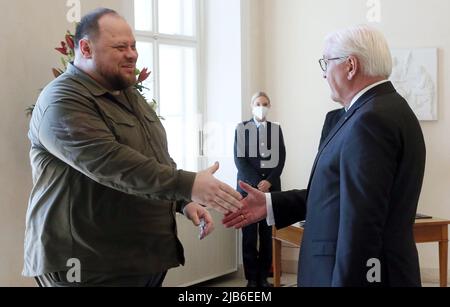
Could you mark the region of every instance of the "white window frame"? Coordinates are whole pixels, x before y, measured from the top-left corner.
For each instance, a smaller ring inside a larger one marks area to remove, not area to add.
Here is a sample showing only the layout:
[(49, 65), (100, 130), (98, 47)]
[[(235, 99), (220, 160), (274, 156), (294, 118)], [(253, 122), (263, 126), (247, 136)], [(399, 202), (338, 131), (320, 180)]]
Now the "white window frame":
[(204, 0), (196, 0), (196, 6), (194, 12), (194, 23), (195, 30), (193, 36), (175, 35), (169, 35), (158, 32), (159, 26), (158, 5), (159, 1), (165, 0), (153, 0), (152, 31), (139, 31), (135, 29), (134, 4), (134, 0), (123, 0), (123, 6), (126, 18), (134, 30), (136, 41), (152, 43), (153, 49), (153, 71), (152, 69), (154, 99), (158, 102), (158, 115), (160, 110), (159, 101), (160, 103), (160, 83), (159, 50), (161, 44), (166, 45), (182, 46), (191, 47), (196, 49), (196, 66), (197, 78), (196, 82), (197, 86), (196, 92), (197, 102), (197, 108), (196, 113), (199, 114), (198, 123), (199, 130), (197, 138), (198, 148), (198, 153), (197, 170), (204, 167), (203, 158), (204, 151), (203, 132), (204, 121), (206, 110), (204, 103), (204, 92), (203, 88), (204, 72), (204, 63), (203, 58), (204, 48), (204, 44), (202, 40), (203, 34), (203, 24)]

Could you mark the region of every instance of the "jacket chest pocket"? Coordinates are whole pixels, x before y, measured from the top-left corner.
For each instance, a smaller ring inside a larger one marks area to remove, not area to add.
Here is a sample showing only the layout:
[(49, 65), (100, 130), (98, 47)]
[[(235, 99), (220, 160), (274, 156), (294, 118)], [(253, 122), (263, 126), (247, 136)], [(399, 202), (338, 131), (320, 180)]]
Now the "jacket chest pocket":
[(149, 139), (148, 145), (151, 146), (153, 153), (161, 164), (171, 165), (171, 161), (170, 156), (168, 150), (167, 135), (165, 130), (162, 124), (159, 120), (154, 114), (145, 111), (144, 115), (146, 128), (148, 132), (148, 141)]
[(136, 150), (141, 152), (144, 148), (145, 142), (145, 138), (142, 132), (142, 128), (140, 127), (138, 122), (129, 115), (128, 116), (115, 111), (107, 110), (101, 110), (104, 115), (104, 119), (107, 125), (112, 133), (120, 144), (126, 145)]

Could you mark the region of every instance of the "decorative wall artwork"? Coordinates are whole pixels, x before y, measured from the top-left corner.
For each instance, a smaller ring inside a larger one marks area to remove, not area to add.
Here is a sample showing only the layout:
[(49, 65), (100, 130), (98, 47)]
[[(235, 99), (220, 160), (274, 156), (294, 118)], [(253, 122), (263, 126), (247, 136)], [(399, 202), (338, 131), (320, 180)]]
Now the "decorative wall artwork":
[(406, 99), (420, 121), (421, 120), (426, 121), (437, 120), (438, 90), (438, 50), (435, 48), (421, 49), (397, 49), (391, 50), (393, 58), (393, 71), (390, 79), (400, 94)]

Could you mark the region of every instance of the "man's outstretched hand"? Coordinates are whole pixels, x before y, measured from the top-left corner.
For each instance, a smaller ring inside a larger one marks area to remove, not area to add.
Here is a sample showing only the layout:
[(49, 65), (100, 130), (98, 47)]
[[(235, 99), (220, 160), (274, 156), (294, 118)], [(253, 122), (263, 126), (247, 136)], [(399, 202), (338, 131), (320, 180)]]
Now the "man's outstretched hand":
[(214, 165), (207, 169), (197, 173), (192, 190), (192, 200), (195, 202), (216, 210), (223, 214), (225, 214), (238, 211), (242, 206), (239, 200), (242, 200), (242, 196), (230, 186), (220, 181), (213, 176), (215, 172), (219, 169), (219, 164), (217, 161)]
[(233, 227), (237, 229), (241, 228), (260, 221), (267, 217), (266, 198), (264, 193), (260, 191), (241, 181), (240, 180), (239, 185), (244, 191), (248, 193), (247, 197), (241, 201), (243, 205), (239, 211), (232, 213), (227, 214), (222, 221), (225, 227), (229, 228)]

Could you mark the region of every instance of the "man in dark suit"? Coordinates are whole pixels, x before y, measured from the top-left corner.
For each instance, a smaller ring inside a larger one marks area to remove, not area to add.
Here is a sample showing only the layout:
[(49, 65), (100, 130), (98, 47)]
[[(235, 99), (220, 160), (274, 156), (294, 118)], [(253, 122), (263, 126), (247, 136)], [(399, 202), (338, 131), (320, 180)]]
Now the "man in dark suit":
[(312, 169), (307, 191), (292, 191), (281, 193), (264, 194), (241, 182), (241, 187), (248, 192), (243, 209), (236, 213), (227, 215), (223, 221), (227, 227), (239, 227), (266, 217), (269, 225), (274, 223), (279, 229), (306, 218), (306, 222), (299, 260), (298, 286), (421, 286), (418, 257), (413, 234), (413, 226), (425, 168), (425, 144), (418, 120), (406, 102), (388, 80), (392, 69), (392, 61), (387, 43), (382, 34), (369, 26), (359, 26), (335, 32), (327, 38), (323, 57), (319, 63), (330, 86), (333, 100), (342, 104), (346, 111), (321, 145)]
[[(281, 191), (281, 185), (280, 178), (285, 162), (286, 155), (282, 132), (280, 126), (266, 120), (267, 114), (271, 106), (269, 96), (263, 92), (258, 92), (252, 97), (251, 104), (254, 117), (248, 121), (239, 124), (236, 130), (234, 149), (234, 159), (238, 171), (237, 180), (245, 182), (264, 193), (276, 191)], [(248, 281), (247, 287), (269, 287), (270, 285), (267, 281), (272, 261), (272, 235), (271, 226), (267, 225), (266, 220), (255, 223), (242, 228), (242, 248), (245, 276)], [(248, 195), (238, 185), (237, 190), (244, 196)], [(258, 248), (258, 234), (259, 236), (259, 251)]]

